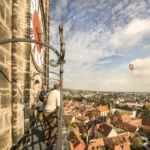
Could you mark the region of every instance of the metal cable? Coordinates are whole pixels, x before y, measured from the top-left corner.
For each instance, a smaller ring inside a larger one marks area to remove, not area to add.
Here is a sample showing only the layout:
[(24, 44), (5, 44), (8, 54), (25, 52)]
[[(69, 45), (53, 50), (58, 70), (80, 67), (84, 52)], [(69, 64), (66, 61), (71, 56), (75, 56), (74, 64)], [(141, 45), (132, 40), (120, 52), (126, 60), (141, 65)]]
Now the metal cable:
[(59, 77), (60, 77), (60, 74), (59, 74), (55, 72), (52, 71), (48, 72), (56, 75)]
[(33, 43), (40, 44), (44, 46), (49, 48), (50, 49), (59, 57), (60, 57), (60, 55), (58, 51), (56, 50), (58, 49), (56, 49), (52, 46), (40, 41), (34, 40), (27, 38), (14, 38), (12, 39), (8, 39), (0, 40), (0, 44), (4, 44), (12, 42), (28, 42)]
[[(8, 39), (0, 40), (0, 44), (4, 44), (8, 43), (12, 42), (10, 43), (17, 42), (27, 42), (39, 44), (49, 48), (50, 49), (55, 53), (58, 58), (57, 62), (55, 63), (57, 64), (52, 64), (50, 61), (50, 65), (53, 67), (57, 67), (60, 63), (60, 58), (61, 60), (60, 55), (57, 49), (56, 49), (52, 46), (43, 42), (35, 40), (34, 40), (27, 38), (14, 38), (12, 39)], [(38, 72), (41, 72), (41, 70), (38, 70)]]

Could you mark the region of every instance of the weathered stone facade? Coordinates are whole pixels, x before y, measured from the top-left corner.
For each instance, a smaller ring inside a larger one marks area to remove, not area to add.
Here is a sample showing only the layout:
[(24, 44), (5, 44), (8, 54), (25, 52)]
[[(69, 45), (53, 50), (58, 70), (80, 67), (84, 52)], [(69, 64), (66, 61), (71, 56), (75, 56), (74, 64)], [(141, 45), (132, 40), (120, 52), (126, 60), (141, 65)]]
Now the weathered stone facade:
[[(37, 79), (40, 81), (40, 85), (43, 83), (48, 86), (48, 73), (49, 69), (48, 65), (49, 53), (46, 48), (45, 55), (45, 60), (44, 60), (46, 64), (44, 68), (45, 74), (38, 73), (33, 64), (33, 61), (30, 54), (31, 48), (31, 43), (17, 42), (15, 43), (4, 44), (0, 45), (0, 70), (6, 75), (10, 82), (0, 73), (0, 149), (5, 150), (10, 149), (22, 136), (29, 128), (29, 120), (30, 108), (33, 101), (34, 103), (34, 97), (36, 93), (37, 88), (34, 84)], [(29, 29), (30, 25), (30, 0), (1, 0), (0, 5), (0, 40), (4, 39), (19, 38), (30, 38), (30, 33)], [(46, 29), (45, 28), (46, 37), (45, 35), (44, 40), (47, 44), (49, 40), (49, 26), (50, 4), (49, 0), (41, 0), (41, 7), (44, 13), (45, 21), (44, 21)]]

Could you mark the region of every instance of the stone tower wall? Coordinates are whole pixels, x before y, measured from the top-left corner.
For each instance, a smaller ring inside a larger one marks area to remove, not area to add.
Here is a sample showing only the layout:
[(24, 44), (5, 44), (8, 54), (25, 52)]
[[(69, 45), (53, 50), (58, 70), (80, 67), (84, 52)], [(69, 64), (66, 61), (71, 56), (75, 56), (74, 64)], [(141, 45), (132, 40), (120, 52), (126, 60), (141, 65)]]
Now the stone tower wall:
[[(12, 145), (12, 125), (11, 121), (12, 115), (12, 87), (10, 83), (5, 79), (1, 73), (0, 74), (0, 147), (2, 150), (6, 150), (10, 148), (10, 145)], [(12, 32), (11, 28), (12, 24), (12, 17), (11, 19), (12, 13), (12, 5), (11, 0), (1, 0), (0, 5), (0, 40), (5, 39), (3, 38), (7, 39), (12, 37)], [(11, 48), (11, 44), (7, 44), (3, 45), (0, 45), (0, 70), (7, 76), (10, 81), (12, 77), (11, 72)]]
[[(46, 78), (48, 78), (48, 73), (36, 75), (32, 80), (33, 73), (37, 73), (30, 55), (31, 45), (30, 43), (16, 42), (17, 43), (12, 43), (0, 45), (0, 69), (4, 74), (0, 73), (0, 150), (9, 150), (23, 135), (29, 128), (29, 118), (31, 102), (34, 101), (35, 91), (34, 82), (37, 78), (41, 81), (48, 85)], [(0, 5), (0, 40), (4, 39), (19, 38), (29, 38), (30, 36), (29, 28), (30, 24), (30, 0), (1, 0)], [(49, 0), (40, 0), (43, 4), (45, 17), (47, 18), (45, 24), (46, 22), (46, 28), (48, 34), (49, 29), (49, 21), (50, 7)], [(44, 69), (47, 73), (48, 69), (48, 51), (44, 53), (46, 53), (45, 62), (47, 64)], [(45, 38), (46, 42), (50, 41), (47, 34)], [(4, 76), (5, 74), (8, 79), (7, 81)]]

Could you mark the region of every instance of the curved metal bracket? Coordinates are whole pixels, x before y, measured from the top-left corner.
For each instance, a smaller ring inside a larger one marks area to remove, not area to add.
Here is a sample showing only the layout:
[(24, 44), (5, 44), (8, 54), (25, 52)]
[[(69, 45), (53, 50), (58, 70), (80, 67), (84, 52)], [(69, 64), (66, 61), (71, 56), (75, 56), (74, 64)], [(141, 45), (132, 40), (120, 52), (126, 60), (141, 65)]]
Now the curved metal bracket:
[(57, 49), (56, 49), (52, 46), (40, 41), (34, 40), (27, 38), (15, 38), (11, 39), (8, 39), (0, 40), (0, 44), (12, 43), (15, 42), (26, 42), (40, 44), (50, 49), (55, 53), (58, 58), (57, 63), (56, 64), (52, 64), (50, 61), (50, 65), (53, 67), (57, 67), (59, 64), (60, 56), (61, 58), (60, 54)]

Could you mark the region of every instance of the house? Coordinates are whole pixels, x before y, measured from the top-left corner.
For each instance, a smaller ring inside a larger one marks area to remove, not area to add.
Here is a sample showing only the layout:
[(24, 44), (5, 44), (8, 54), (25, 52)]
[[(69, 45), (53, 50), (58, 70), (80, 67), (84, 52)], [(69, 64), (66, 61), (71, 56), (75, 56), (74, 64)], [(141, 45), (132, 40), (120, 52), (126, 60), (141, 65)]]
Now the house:
[(111, 150), (122, 150), (121, 146), (119, 145), (115, 145), (113, 149)]
[(137, 127), (142, 125), (142, 119), (136, 118), (137, 119), (133, 119), (129, 121), (129, 124), (136, 126), (137, 126)]
[(115, 127), (120, 128), (126, 131), (133, 132), (131, 133), (136, 133), (138, 129), (139, 128), (135, 126), (127, 123), (125, 122), (118, 122), (114, 124)]
[(70, 115), (64, 115), (63, 118), (65, 126), (67, 126), (67, 127), (71, 124), (72, 120), (72, 117), (74, 116)]
[(90, 119), (94, 119), (99, 117), (100, 116), (99, 111), (95, 110), (91, 109), (93, 110), (89, 110), (89, 108), (85, 115), (86, 116), (90, 117), (88, 118)]
[(122, 122), (127, 122), (131, 120), (131, 118), (129, 114), (122, 114), (118, 115), (118, 120)]
[(107, 106), (100, 106), (98, 107), (98, 111), (99, 111), (101, 116), (108, 116), (109, 112), (109, 110)]
[(107, 143), (108, 147), (112, 150), (130, 150), (130, 136), (127, 134), (121, 134), (123, 135), (119, 135), (115, 137), (109, 138), (107, 139)]
[(91, 140), (89, 145), (88, 146), (88, 150), (102, 150), (104, 147), (105, 146), (103, 138), (97, 138), (99, 139), (95, 139)]
[(88, 117), (82, 116), (77, 116), (76, 118), (76, 122), (81, 123), (83, 123), (89, 120)]
[(113, 137), (117, 136), (117, 133), (113, 127), (113, 126), (107, 124), (107, 123), (104, 123), (100, 124), (100, 126), (98, 130), (100, 132), (101, 132), (104, 137)]
[(146, 116), (143, 116), (141, 117), (142, 121), (142, 128), (144, 133), (148, 133), (149, 135), (150, 131), (150, 117)]
[(121, 145), (115, 145), (113, 149), (110, 150), (131, 150), (130, 147), (130, 145), (128, 144), (124, 144), (123, 146)]
[(81, 140), (80, 135), (79, 128), (74, 128), (70, 130), (69, 137), (69, 142), (70, 150), (85, 150), (85, 143)]
[(88, 128), (88, 134), (89, 138), (92, 137), (94, 137), (95, 133), (95, 125), (94, 124), (92, 125)]
[(83, 142), (81, 143), (74, 148), (73, 150), (85, 150), (85, 144)]
[(88, 131), (88, 125), (84, 124), (80, 124), (79, 126), (78, 124), (79, 130), (81, 134), (89, 132)]
[(132, 118), (135, 118), (137, 113), (137, 111), (131, 107), (127, 106), (128, 105), (124, 105), (122, 106), (119, 105), (117, 106), (116, 107), (112, 109), (112, 113), (115, 113), (113, 112), (118, 111), (122, 114), (130, 114), (131, 119)]

